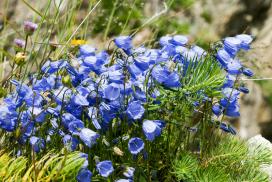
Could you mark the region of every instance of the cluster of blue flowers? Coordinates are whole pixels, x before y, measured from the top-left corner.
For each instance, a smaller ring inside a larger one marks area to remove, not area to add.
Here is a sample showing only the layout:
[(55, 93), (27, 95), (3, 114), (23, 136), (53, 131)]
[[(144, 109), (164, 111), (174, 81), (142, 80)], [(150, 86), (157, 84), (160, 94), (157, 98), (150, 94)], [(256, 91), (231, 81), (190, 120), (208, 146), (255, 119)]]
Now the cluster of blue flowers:
[[(72, 150), (77, 150), (80, 144), (90, 148), (97, 144), (97, 140), (112, 145), (120, 140), (128, 139), (127, 148), (132, 155), (145, 154), (145, 141), (153, 141), (160, 136), (167, 122), (159, 119), (153, 120), (147, 117), (145, 105), (150, 97), (154, 100), (161, 95), (155, 84), (158, 84), (166, 88), (177, 89), (182, 88), (181, 77), (185, 75), (190, 61), (198, 62), (203, 60), (208, 53), (199, 46), (188, 46), (188, 38), (181, 35), (175, 36), (165, 36), (160, 39), (161, 49), (150, 49), (143, 47), (133, 48), (131, 36), (121, 36), (113, 40), (118, 48), (111, 56), (105, 51), (98, 52), (95, 48), (85, 45), (79, 47), (79, 54), (70, 60), (47, 61), (38, 73), (34, 75), (26, 82), (12, 80), (11, 83), (16, 87), (16, 91), (8, 95), (0, 107), (0, 128), (5, 131), (17, 133), (16, 142), (21, 146), (29, 143), (34, 151), (40, 153), (51, 141), (52, 137), (62, 137), (63, 145)], [(234, 117), (239, 116), (238, 96), (240, 92), (248, 92), (244, 87), (236, 88), (237, 76), (241, 74), (252, 76), (251, 70), (244, 68), (235, 56), (240, 49), (248, 49), (252, 38), (246, 34), (224, 39), (223, 46), (217, 53), (216, 57), (221, 65), (227, 72), (227, 80), (222, 89), (224, 96), (219, 103), (213, 106), (213, 112), (218, 116), (222, 114)], [(107, 177), (114, 172), (114, 164), (107, 159), (103, 161), (96, 160), (96, 171), (103, 177)], [(78, 175), (77, 180), (82, 182), (91, 181), (92, 175), (87, 164), (82, 167)], [(107, 142), (103, 136), (111, 128), (117, 126), (122, 136), (111, 141)], [(133, 181), (134, 168), (126, 165), (123, 175), (128, 179), (121, 179), (117, 181)], [(143, 135), (135, 134), (127, 129), (122, 130), (122, 126), (132, 126), (136, 123), (141, 125)], [(228, 127), (220, 127), (229, 132)], [(83, 154), (87, 162), (89, 156)], [(40, 132), (41, 129), (45, 130), (46, 134)]]
[[(217, 116), (225, 115), (229, 117), (238, 117), (240, 116), (238, 100), (241, 92), (246, 94), (250, 91), (240, 83), (239, 80), (240, 76), (243, 75), (250, 77), (252, 77), (253, 73), (250, 69), (243, 66), (240, 61), (237, 57), (237, 54), (241, 49), (246, 50), (250, 50), (250, 44), (253, 39), (251, 35), (242, 34), (235, 37), (228, 37), (224, 39), (223, 43), (223, 47), (217, 51), (216, 57), (220, 64), (226, 71), (227, 75), (226, 76), (226, 80), (222, 88), (222, 92), (224, 97), (220, 99), (218, 103), (214, 105), (212, 109), (214, 114)], [(225, 131), (234, 134), (236, 134), (235, 130), (230, 126), (225, 123), (221, 123), (220, 128)]]

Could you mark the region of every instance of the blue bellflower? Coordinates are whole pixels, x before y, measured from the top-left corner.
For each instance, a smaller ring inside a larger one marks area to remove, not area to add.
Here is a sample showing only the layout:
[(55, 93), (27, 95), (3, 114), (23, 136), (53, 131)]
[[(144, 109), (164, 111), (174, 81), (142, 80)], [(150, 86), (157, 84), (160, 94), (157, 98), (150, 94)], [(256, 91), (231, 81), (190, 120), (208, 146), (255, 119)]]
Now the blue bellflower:
[(31, 136), (33, 137), (30, 137), (30, 143), (33, 149), (36, 153), (38, 153), (43, 149), (45, 148), (45, 141), (42, 139), (35, 136)]
[(99, 138), (99, 134), (98, 134), (95, 132), (87, 128), (83, 128), (83, 130), (82, 128), (79, 134), (80, 139), (84, 142), (84, 144), (91, 148), (93, 144), (94, 145), (95, 144), (97, 139)]
[(125, 172), (124, 170), (123, 175), (127, 177), (128, 178), (133, 179), (134, 174), (135, 170), (135, 168), (131, 167), (126, 167)]
[(17, 121), (17, 117), (18, 115), (16, 111), (3, 105), (4, 106), (0, 106), (0, 128), (1, 128), (9, 132), (11, 132), (15, 130), (16, 125)]
[(114, 83), (112, 83), (108, 85), (104, 90), (104, 97), (109, 100), (116, 100), (120, 95), (120, 89), (118, 85)]
[(144, 133), (147, 139), (147, 140), (152, 141), (156, 138), (155, 137), (160, 135), (161, 133), (162, 127), (164, 126), (164, 122), (159, 120), (145, 120), (143, 123), (143, 127), (142, 125), (143, 131)]
[(137, 137), (133, 137), (135, 138), (131, 138), (128, 143), (128, 148), (131, 154), (136, 155), (141, 152), (144, 148), (144, 143), (142, 139)]
[(224, 42), (224, 47), (227, 52), (233, 57), (235, 56), (240, 49), (241, 47), (242, 41), (240, 39), (233, 37), (227, 37), (226, 39), (225, 37), (223, 44)]
[(250, 45), (253, 39), (254, 38), (250, 35), (245, 34), (241, 34), (234, 37), (238, 39), (242, 42), (241, 44), (241, 48), (245, 50), (249, 50), (250, 49)]
[(92, 175), (91, 171), (85, 168), (82, 168), (79, 172), (76, 178), (78, 182), (91, 182)]
[(107, 160), (97, 163), (96, 167), (100, 175), (104, 177), (108, 177), (114, 170), (113, 166), (111, 161)]
[(140, 101), (132, 101), (134, 102), (130, 102), (129, 104), (126, 112), (129, 118), (134, 120), (141, 119), (143, 117), (145, 110), (143, 106), (142, 106)]
[(132, 38), (129, 36), (120, 36), (114, 39), (114, 43), (115, 43), (117, 47), (123, 49), (127, 54), (131, 54), (132, 44)]

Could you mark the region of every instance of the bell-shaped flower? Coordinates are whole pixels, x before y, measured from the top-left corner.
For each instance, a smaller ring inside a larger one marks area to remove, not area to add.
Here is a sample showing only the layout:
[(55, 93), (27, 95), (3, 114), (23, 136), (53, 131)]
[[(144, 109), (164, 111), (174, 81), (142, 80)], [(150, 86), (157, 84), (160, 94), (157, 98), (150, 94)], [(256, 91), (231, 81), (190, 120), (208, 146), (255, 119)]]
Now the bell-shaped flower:
[(226, 67), (229, 61), (232, 60), (232, 59), (229, 53), (224, 49), (221, 49), (217, 52), (216, 57), (217, 59), (223, 67)]
[(95, 144), (97, 139), (99, 138), (99, 134), (87, 128), (83, 128), (83, 130), (82, 128), (79, 134), (80, 139), (84, 142), (84, 144), (88, 146), (89, 147), (93, 147), (91, 146)]
[(89, 104), (89, 103), (86, 97), (83, 96), (79, 94), (74, 95), (71, 99), (72, 103), (78, 106), (88, 106)]
[(231, 117), (239, 117), (240, 115), (239, 109), (240, 109), (238, 102), (238, 101), (230, 103), (229, 103), (225, 109), (225, 115)]
[(190, 49), (193, 50), (199, 57), (203, 56), (203, 57), (207, 55), (207, 52), (202, 48), (196, 45), (195, 45)]
[(82, 168), (79, 172), (76, 178), (78, 182), (91, 182), (92, 174), (92, 172), (86, 168)]
[(45, 144), (44, 140), (35, 136), (31, 136), (33, 137), (30, 137), (30, 143), (33, 149), (36, 153), (38, 153), (43, 149), (45, 148)]
[(29, 92), (25, 97), (24, 100), (27, 106), (30, 107), (41, 107), (45, 100), (44, 99), (38, 91), (33, 91)]
[(79, 142), (77, 138), (73, 137), (70, 135), (64, 135), (63, 140), (64, 145), (67, 147), (68, 147), (68, 149), (72, 151), (76, 150), (77, 146), (78, 146)]
[(117, 47), (122, 49), (128, 54), (132, 53), (131, 52), (132, 46), (132, 38), (129, 36), (120, 36), (114, 39), (114, 43), (115, 43)]
[(144, 143), (142, 139), (137, 137), (133, 137), (135, 138), (131, 138), (128, 143), (128, 148), (131, 154), (136, 155), (141, 152), (144, 148)]
[(119, 84), (122, 84), (123, 82), (124, 76), (122, 70), (111, 70), (113, 71), (109, 71), (107, 72), (109, 79), (109, 81), (112, 82)]
[(143, 131), (144, 133), (147, 139), (147, 140), (152, 141), (156, 138), (154, 137), (160, 136), (162, 129), (165, 125), (163, 121), (159, 120), (145, 120), (143, 123), (143, 127), (142, 125)]
[(133, 182), (133, 180), (129, 179), (119, 179), (114, 182)]
[(56, 102), (61, 105), (64, 101), (64, 103), (69, 101), (72, 95), (72, 90), (70, 88), (66, 87), (61, 87), (53, 91), (53, 97)]
[(226, 38), (225, 38), (223, 43), (226, 51), (233, 57), (235, 56), (240, 49), (241, 47), (242, 41), (240, 39), (233, 37), (228, 37)]
[(16, 86), (16, 91), (19, 97), (23, 98), (24, 97), (29, 93), (32, 92), (32, 89), (30, 88), (25, 84), (21, 83), (16, 80), (11, 80), (10, 82)]
[(100, 175), (104, 177), (108, 177), (114, 170), (113, 166), (111, 161), (107, 160), (103, 161), (102, 161), (98, 163), (97, 163), (96, 167)]
[(79, 50), (80, 56), (86, 57), (89, 56), (94, 56), (95, 54), (96, 48), (93, 47), (89, 45), (83, 45), (81, 46), (80, 46)]
[(173, 37), (173, 38), (169, 40), (170, 43), (176, 46), (182, 46), (186, 44), (187, 44), (188, 40), (189, 39), (185, 36), (181, 35), (176, 35), (174, 36)]
[(241, 73), (241, 69), (242, 67), (241, 63), (237, 60), (236, 59), (232, 59), (228, 62), (227, 67), (227, 69), (226, 67), (228, 73), (231, 74), (236, 75)]
[(97, 130), (100, 130), (101, 128), (101, 126), (96, 117), (97, 116), (97, 112), (98, 112), (96, 107), (89, 107), (88, 110), (88, 115), (90, 118), (92, 122), (92, 123)]
[(243, 86), (241, 86), (237, 89), (243, 93), (248, 94), (249, 93), (249, 89)]
[(223, 122), (221, 122), (219, 127), (221, 127), (219, 128), (225, 132), (230, 133), (234, 135), (236, 135), (237, 132), (236, 131), (232, 126)]
[(173, 38), (169, 36), (164, 36), (160, 38), (159, 42), (161, 46), (165, 46), (169, 44), (169, 41)]
[(164, 83), (166, 81), (169, 74), (169, 71), (168, 71), (161, 66), (162, 65), (158, 65), (154, 67), (152, 71), (152, 76), (156, 81), (160, 83)]
[(45, 77), (44, 77), (41, 79), (36, 81), (36, 82), (33, 86), (33, 90), (42, 91), (46, 91), (51, 89), (51, 83), (50, 85)]
[(254, 74), (252, 70), (248, 68), (243, 68), (243, 74), (249, 77), (252, 77)]
[(233, 75), (228, 74), (226, 77), (224, 85), (223, 84), (222, 88), (227, 88), (228, 87), (232, 88), (234, 85), (236, 78), (236, 77), (237, 76)]
[(43, 108), (35, 107), (30, 107), (32, 108), (28, 108), (29, 113), (31, 113), (31, 114), (34, 118), (36, 122), (41, 123), (45, 121), (46, 113), (47, 115), (46, 110), (41, 109)]
[(119, 85), (115, 83), (112, 83), (108, 85), (104, 90), (104, 97), (109, 100), (117, 100), (115, 99), (119, 98), (120, 94), (120, 90)]
[(245, 50), (249, 50), (250, 49), (250, 45), (253, 39), (254, 38), (250, 35), (244, 34), (239, 34), (241, 35), (236, 35), (235, 37), (240, 40), (242, 41), (241, 46), (241, 48)]
[(163, 83), (166, 87), (170, 87), (171, 88), (176, 87), (180, 87), (181, 85), (179, 75), (175, 72), (173, 72), (169, 74), (167, 78)]
[(149, 67), (149, 61), (150, 61), (149, 57), (145, 56), (140, 56), (136, 58), (135, 57), (135, 62), (136, 66), (142, 70), (143, 71), (147, 70)]
[(77, 118), (71, 114), (69, 113), (63, 113), (61, 117), (62, 117), (62, 121), (61, 119), (63, 125), (67, 128), (68, 128), (70, 122), (72, 122), (76, 120), (77, 120)]
[(126, 167), (125, 172), (124, 170), (123, 175), (127, 177), (128, 178), (132, 179), (134, 175), (135, 169), (136, 168), (130, 167)]
[(135, 79), (137, 78), (137, 76), (141, 75), (143, 72), (140, 68), (133, 63), (134, 64), (131, 64), (128, 66), (128, 70), (132, 77)]
[(84, 124), (81, 120), (77, 119), (75, 119), (75, 120), (69, 123), (68, 126), (69, 132), (74, 135), (78, 135), (79, 134), (81, 129), (84, 128)]
[(222, 107), (218, 104), (216, 104), (212, 106), (212, 112), (217, 116), (221, 115), (222, 113)]
[(140, 101), (133, 101), (129, 103), (126, 112), (129, 118), (134, 120), (141, 119), (143, 117), (145, 110), (143, 106), (142, 106)]
[(8, 108), (7, 106), (3, 105), (1, 106), (0, 107), (0, 128), (1, 128), (9, 132), (10, 132), (14, 131), (16, 126), (17, 120), (18, 115), (16, 111)]

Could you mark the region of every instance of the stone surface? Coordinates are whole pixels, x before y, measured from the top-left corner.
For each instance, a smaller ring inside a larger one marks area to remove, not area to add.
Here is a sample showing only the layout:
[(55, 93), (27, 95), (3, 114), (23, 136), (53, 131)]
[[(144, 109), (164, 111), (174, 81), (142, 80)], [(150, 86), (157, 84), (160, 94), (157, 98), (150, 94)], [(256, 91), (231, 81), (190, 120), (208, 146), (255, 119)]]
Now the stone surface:
[[(248, 152), (253, 152), (255, 148), (260, 147), (264, 147), (262, 148), (267, 149), (271, 151), (272, 153), (272, 146), (271, 142), (266, 139), (260, 135), (257, 135), (253, 137), (248, 140), (249, 149), (250, 151)], [(268, 174), (271, 182), (272, 180), (272, 165), (263, 165), (261, 166), (261, 170), (262, 170)]]

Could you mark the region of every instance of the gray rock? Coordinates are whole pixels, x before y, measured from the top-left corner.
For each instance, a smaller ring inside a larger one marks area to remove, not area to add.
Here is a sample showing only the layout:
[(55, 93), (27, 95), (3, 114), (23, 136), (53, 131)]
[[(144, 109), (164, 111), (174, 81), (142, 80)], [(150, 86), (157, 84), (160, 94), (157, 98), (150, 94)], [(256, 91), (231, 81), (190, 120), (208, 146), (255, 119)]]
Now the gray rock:
[[(266, 139), (260, 135), (257, 135), (253, 137), (248, 140), (249, 149), (250, 151), (248, 152), (254, 152), (255, 149), (259, 147), (263, 147), (261, 148), (269, 150), (272, 152), (272, 144)], [(272, 182), (272, 165), (262, 165), (261, 168), (262, 171), (266, 172), (269, 176), (271, 182)]]

